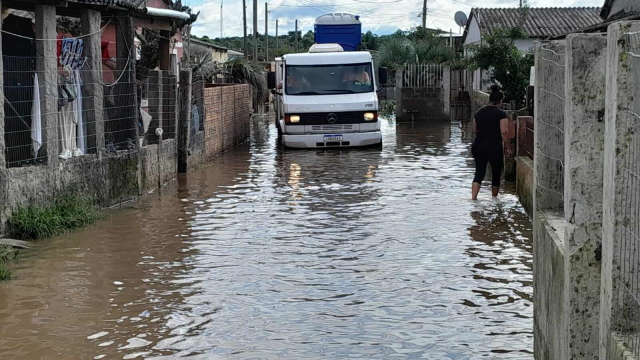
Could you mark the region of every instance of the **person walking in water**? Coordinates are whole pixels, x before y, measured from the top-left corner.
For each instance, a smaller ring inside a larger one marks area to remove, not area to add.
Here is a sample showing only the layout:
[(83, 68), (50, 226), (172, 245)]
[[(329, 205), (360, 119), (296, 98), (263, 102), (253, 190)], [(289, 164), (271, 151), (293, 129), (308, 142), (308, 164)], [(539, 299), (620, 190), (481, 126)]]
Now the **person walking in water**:
[(504, 154), (511, 155), (511, 148), (509, 136), (509, 120), (506, 113), (500, 109), (504, 95), (500, 90), (499, 86), (494, 85), (491, 87), (490, 104), (479, 109), (476, 113), (473, 120), (473, 126), (476, 137), (472, 146), (472, 152), (476, 166), (475, 175), (472, 186), (472, 200), (477, 200), (478, 194), (486, 174), (487, 164), (490, 163), (492, 171), (492, 193), (493, 197), (497, 197), (499, 193), (502, 173), (504, 166)]

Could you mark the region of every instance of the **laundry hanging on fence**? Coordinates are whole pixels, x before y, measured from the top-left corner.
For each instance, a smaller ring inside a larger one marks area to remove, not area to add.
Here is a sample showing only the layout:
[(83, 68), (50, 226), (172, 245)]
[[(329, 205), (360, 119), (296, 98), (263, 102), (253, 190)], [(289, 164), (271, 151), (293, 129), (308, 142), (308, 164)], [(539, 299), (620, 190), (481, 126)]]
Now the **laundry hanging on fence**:
[(33, 92), (33, 98), (31, 116), (31, 138), (33, 142), (34, 158), (37, 158), (39, 150), (42, 145), (42, 134), (41, 111), (40, 104), (39, 85), (38, 76), (36, 72), (34, 79)]
[(74, 109), (77, 125), (77, 149), (74, 154), (74, 156), (78, 156), (86, 154), (85, 133), (84, 129), (83, 114), (82, 94), (81, 89), (81, 81), (80, 72), (77, 68), (73, 74), (74, 79), (75, 91), (78, 97), (73, 103), (74, 105)]
[(67, 38), (63, 38), (59, 36), (60, 41), (58, 41), (58, 49), (59, 65), (63, 67), (69, 66), (73, 69), (77, 69), (82, 67), (84, 60), (82, 57), (83, 51), (83, 39)]

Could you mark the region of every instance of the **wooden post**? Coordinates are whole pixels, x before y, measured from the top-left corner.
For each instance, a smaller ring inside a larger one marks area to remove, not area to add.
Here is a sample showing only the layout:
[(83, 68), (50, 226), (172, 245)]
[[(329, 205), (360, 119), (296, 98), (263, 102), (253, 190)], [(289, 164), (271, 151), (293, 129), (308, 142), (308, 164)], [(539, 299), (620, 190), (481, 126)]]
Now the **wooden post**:
[(169, 31), (164, 31), (160, 31), (159, 49), (158, 51), (159, 59), (160, 63), (159, 64), (160, 70), (170, 70), (170, 39), (171, 35)]

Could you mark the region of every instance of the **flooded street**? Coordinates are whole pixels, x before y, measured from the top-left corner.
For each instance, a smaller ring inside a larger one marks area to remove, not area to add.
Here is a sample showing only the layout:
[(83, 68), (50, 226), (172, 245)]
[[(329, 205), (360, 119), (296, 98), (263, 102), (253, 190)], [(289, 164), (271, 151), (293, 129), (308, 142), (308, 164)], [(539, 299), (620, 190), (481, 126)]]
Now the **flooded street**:
[(373, 359), (532, 359), (532, 262), (531, 225), (511, 188), (495, 202), (485, 187), (478, 202), (469, 201), (474, 168), (470, 152), (471, 132), (457, 124), (420, 126), (400, 125), (383, 120), (384, 150), (314, 151), (280, 151), (275, 145), (276, 129), (263, 120), (254, 120), (251, 144), (234, 149), (211, 164), (180, 178), (176, 189), (166, 189), (122, 210), (109, 211), (105, 219), (88, 229), (39, 243), (11, 267), (15, 280), (0, 283), (0, 359), (343, 359), (350, 358)]

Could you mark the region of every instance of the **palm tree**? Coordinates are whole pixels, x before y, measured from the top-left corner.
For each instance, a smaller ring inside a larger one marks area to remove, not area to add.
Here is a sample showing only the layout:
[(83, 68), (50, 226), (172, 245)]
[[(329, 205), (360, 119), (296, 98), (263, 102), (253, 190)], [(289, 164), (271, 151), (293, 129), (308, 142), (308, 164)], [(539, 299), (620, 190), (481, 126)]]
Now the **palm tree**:
[(453, 61), (455, 57), (455, 51), (447, 45), (444, 39), (434, 36), (431, 34), (423, 36), (409, 38), (404, 35), (398, 34), (392, 36), (382, 43), (376, 58), (376, 62), (379, 66), (383, 66), (393, 68), (408, 64), (438, 64), (447, 63)]

